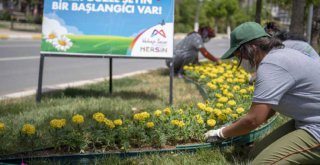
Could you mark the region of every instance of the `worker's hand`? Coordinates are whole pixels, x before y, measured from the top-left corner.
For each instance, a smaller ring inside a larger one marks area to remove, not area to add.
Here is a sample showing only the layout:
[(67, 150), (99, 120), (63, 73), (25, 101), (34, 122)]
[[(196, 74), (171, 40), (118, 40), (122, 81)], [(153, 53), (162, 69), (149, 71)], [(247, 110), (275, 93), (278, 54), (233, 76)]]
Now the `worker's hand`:
[(225, 139), (224, 134), (223, 136), (222, 130), (225, 128), (223, 127), (215, 130), (210, 130), (208, 131), (204, 134), (205, 138), (207, 141), (208, 142), (212, 143), (221, 141)]
[(222, 64), (222, 60), (219, 59), (215, 62), (219, 65)]

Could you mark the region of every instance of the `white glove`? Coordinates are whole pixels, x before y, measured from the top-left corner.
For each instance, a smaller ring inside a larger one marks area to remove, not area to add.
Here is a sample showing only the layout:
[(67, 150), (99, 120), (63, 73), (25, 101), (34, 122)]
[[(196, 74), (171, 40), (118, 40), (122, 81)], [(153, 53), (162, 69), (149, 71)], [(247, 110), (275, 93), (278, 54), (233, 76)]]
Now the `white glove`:
[(212, 141), (209, 139), (225, 139), (225, 137), (222, 132), (222, 130), (226, 127), (222, 127), (220, 128), (215, 130), (211, 130), (207, 131), (204, 135), (205, 135), (205, 139), (209, 140), (207, 141)]

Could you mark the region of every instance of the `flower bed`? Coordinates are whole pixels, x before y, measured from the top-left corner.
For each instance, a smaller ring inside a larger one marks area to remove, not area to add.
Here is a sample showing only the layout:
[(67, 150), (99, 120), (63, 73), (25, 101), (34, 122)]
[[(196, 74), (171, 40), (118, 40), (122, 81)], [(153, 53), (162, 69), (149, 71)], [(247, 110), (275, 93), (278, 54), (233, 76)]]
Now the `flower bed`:
[[(57, 118), (53, 119), (49, 122), (47, 127), (50, 137), (44, 137), (43, 134), (49, 134), (37, 130), (37, 123), (26, 123), (20, 130), (20, 142), (30, 146), (30, 150), (34, 150), (35, 144), (43, 138), (47, 138), (51, 139), (53, 147), (57, 150), (83, 152), (129, 151), (134, 148), (163, 148), (190, 143), (200, 143), (204, 142), (203, 135), (207, 130), (219, 128), (223, 125), (234, 121), (246, 113), (251, 103), (251, 99), (254, 88), (248, 84), (248, 79), (250, 75), (241, 68), (238, 68), (238, 61), (230, 61), (217, 65), (208, 62), (201, 65), (185, 66), (186, 76), (199, 85), (205, 92), (208, 99), (195, 105), (191, 104), (180, 107), (168, 107), (150, 112), (145, 111), (134, 113), (131, 118), (120, 117), (109, 119), (108, 114), (104, 114), (100, 112), (93, 113), (90, 117), (86, 117), (80, 114), (75, 114), (66, 118)], [(6, 132), (10, 131), (4, 123), (0, 122), (0, 140), (11, 140), (5, 137)], [(231, 142), (236, 141), (236, 139), (232, 139)], [(203, 144), (208, 146), (209, 144)]]

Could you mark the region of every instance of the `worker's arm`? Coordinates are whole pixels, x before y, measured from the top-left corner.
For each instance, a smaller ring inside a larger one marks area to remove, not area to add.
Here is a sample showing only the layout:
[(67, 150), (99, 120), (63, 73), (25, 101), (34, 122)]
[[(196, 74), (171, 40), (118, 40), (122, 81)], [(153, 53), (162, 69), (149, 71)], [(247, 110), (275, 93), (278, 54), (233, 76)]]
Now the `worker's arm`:
[(203, 57), (204, 56), (208, 59), (214, 62), (218, 62), (220, 60), (214, 56), (209, 52), (208, 52), (206, 48), (203, 47), (198, 50), (202, 53)]
[(255, 129), (265, 122), (272, 116), (276, 113), (275, 112), (274, 109), (273, 111), (270, 104), (269, 104), (252, 103), (252, 105), (249, 112), (243, 117), (237, 121), (230, 125), (226, 127), (222, 130), (222, 133), (225, 138), (230, 137), (232, 137), (246, 134)]

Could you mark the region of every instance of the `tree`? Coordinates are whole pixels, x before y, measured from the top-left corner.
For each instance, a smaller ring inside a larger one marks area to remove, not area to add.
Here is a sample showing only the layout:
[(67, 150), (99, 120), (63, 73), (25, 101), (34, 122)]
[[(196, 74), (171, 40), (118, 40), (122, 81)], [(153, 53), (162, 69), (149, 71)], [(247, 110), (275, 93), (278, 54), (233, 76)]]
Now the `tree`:
[(319, 4), (314, 6), (313, 20), (312, 27), (311, 44), (313, 47), (314, 48), (319, 51), (320, 47), (320, 38), (319, 40), (320, 32), (320, 6)]
[(255, 22), (259, 23), (260, 24), (261, 23), (261, 19), (262, 5), (262, 0), (257, 0), (256, 3), (256, 11)]
[(300, 35), (304, 35), (304, 26), (300, 26), (303, 25), (304, 25), (304, 18), (306, 2), (305, 0), (293, 0), (292, 3), (292, 8), (291, 23), (289, 29), (290, 27), (290, 32), (295, 33)]
[(195, 11), (196, 1), (194, 0), (177, 0), (179, 1), (175, 1), (175, 32), (183, 32), (187, 33), (192, 31), (193, 30)]
[[(227, 0), (229, 1), (221, 0), (212, 0), (207, 2), (207, 16), (210, 16), (214, 18), (216, 24), (220, 25), (221, 26), (220, 29), (226, 29), (227, 26), (233, 26), (233, 22), (234, 22), (233, 18), (235, 14), (239, 11), (239, 4), (237, 0)], [(224, 24), (219, 24), (219, 22), (224, 22)]]

